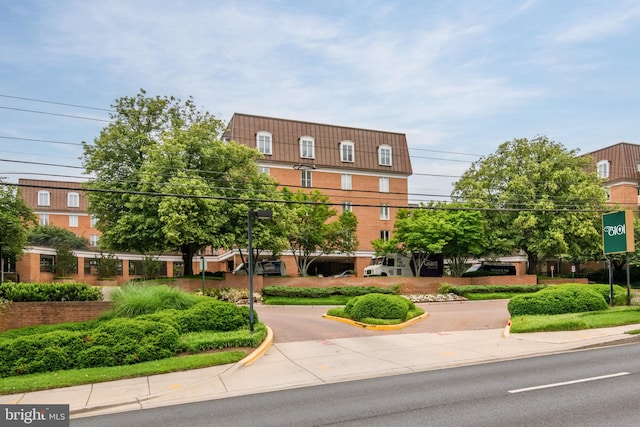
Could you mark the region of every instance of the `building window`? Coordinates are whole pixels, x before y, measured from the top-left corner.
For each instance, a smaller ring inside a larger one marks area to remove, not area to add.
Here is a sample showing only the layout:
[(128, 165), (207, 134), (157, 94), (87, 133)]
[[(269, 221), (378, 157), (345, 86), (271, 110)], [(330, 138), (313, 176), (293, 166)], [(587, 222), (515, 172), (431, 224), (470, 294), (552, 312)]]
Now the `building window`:
[(264, 174), (269, 175), (270, 173), (270, 169), (269, 167), (259, 166), (258, 168), (258, 172)]
[(340, 144), (340, 151), (341, 161), (344, 162), (354, 162), (354, 143), (350, 141), (342, 141)]
[(41, 254), (40, 257), (40, 272), (54, 272), (55, 260), (55, 259), (54, 255), (45, 255)]
[(341, 189), (344, 190), (352, 190), (352, 175), (350, 174), (342, 174), (341, 179)]
[(301, 186), (307, 188), (313, 187), (312, 186), (312, 172), (309, 170), (301, 170)]
[(343, 203), (342, 201), (342, 212), (346, 212), (347, 211), (352, 212), (352, 202), (348, 201), (344, 201)]
[(79, 207), (79, 193), (75, 192), (71, 192), (67, 194), (67, 203), (68, 207), (72, 207), (77, 208)]
[(390, 239), (390, 235), (389, 230), (381, 230), (380, 233), (380, 239), (383, 240), (387, 241)]
[(69, 227), (78, 227), (78, 215), (69, 215)]
[(378, 150), (379, 164), (383, 166), (392, 166), (392, 150), (391, 146), (387, 145), (383, 145), (378, 148)]
[(50, 192), (48, 191), (38, 191), (38, 206), (50, 206)]
[(90, 237), (90, 246), (93, 247), (97, 247), (98, 245), (99, 239), (99, 235), (95, 234), (92, 234)]
[(96, 228), (98, 222), (98, 218), (92, 215), (91, 217), (90, 215), (90, 227), (95, 228)]
[(381, 192), (388, 193), (389, 191), (389, 178), (387, 177), (380, 177), (379, 180), (379, 191)]
[(314, 159), (314, 138), (305, 136), (300, 138), (300, 158)]
[(390, 218), (390, 210), (389, 205), (385, 204), (384, 204), (380, 206), (380, 219), (383, 220), (389, 220)]
[(604, 189), (606, 197), (606, 201), (609, 202), (611, 201), (611, 193), (610, 188), (606, 188)]
[(604, 179), (609, 178), (609, 173), (610, 165), (608, 160), (602, 160), (597, 163), (597, 170), (599, 177)]
[(259, 152), (266, 155), (272, 155), (272, 133), (262, 131), (257, 133), (256, 140), (256, 145)]
[(44, 226), (48, 226), (49, 224), (49, 214), (40, 214), (39, 217), (39, 225)]

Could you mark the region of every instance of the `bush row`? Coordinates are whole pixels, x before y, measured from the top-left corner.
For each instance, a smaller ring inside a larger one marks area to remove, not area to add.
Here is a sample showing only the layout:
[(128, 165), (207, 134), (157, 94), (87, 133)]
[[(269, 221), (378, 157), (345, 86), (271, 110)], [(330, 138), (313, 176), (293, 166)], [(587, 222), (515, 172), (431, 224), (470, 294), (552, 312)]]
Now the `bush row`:
[(602, 294), (595, 286), (583, 285), (560, 285), (558, 286), (550, 286), (533, 294), (519, 295), (511, 298), (508, 304), (508, 311), (512, 316), (523, 315), (538, 315), (542, 314), (546, 315), (583, 312), (603, 310), (608, 308), (607, 302)]
[(449, 286), (449, 291), (458, 295), (463, 296), (474, 293), (534, 293), (547, 287), (549, 285), (466, 285), (464, 286)]
[(5, 282), (0, 285), (0, 298), (16, 302), (32, 302), (55, 301), (98, 301), (103, 299), (101, 290), (97, 287), (90, 286), (83, 283), (23, 283)]
[(131, 364), (170, 357), (187, 348), (180, 342), (180, 334), (204, 331), (230, 331), (249, 326), (249, 308), (204, 297), (199, 303), (186, 310), (171, 309), (132, 318), (115, 318), (100, 322), (87, 322), (57, 330), (41, 328), (42, 333), (32, 333), (38, 329), (32, 328), (23, 334), (0, 335), (0, 377), (68, 369)]
[(388, 288), (369, 286), (340, 286), (324, 288), (312, 287), (304, 288), (285, 286), (269, 286), (262, 289), (262, 296), (275, 296), (297, 298), (318, 298), (327, 297), (335, 295), (339, 295), (352, 297), (364, 295), (372, 293), (385, 294), (392, 294), (397, 293), (393, 290)]
[(344, 309), (344, 313), (350, 318), (357, 321), (361, 321), (367, 318), (388, 319), (399, 319), (403, 321), (407, 320), (408, 311), (415, 308), (415, 304), (403, 296), (375, 293), (371, 293), (366, 295), (355, 297), (349, 300)]

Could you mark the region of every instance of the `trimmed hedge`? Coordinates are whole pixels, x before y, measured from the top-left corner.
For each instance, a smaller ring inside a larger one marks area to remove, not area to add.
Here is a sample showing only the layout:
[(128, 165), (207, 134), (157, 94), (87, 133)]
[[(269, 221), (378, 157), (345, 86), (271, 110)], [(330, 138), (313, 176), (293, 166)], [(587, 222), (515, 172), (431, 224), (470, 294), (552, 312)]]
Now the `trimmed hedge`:
[(409, 300), (401, 296), (394, 295), (370, 293), (366, 295), (356, 297), (350, 300), (345, 306), (344, 313), (354, 320), (361, 321), (366, 318), (389, 319), (398, 319), (406, 321), (409, 310), (416, 306)]
[[(53, 325), (21, 329), (0, 335), (0, 377), (78, 368), (125, 365), (171, 357), (186, 349), (180, 338), (181, 334), (204, 331), (223, 332), (235, 331), (249, 328), (249, 308), (201, 296), (199, 303), (185, 310), (167, 309), (151, 314), (130, 318), (115, 318), (108, 320)], [(242, 345), (252, 342), (245, 338)], [(238, 345), (232, 340), (228, 343)]]
[(560, 285), (558, 286), (550, 286), (533, 294), (519, 295), (511, 298), (508, 304), (508, 311), (512, 316), (523, 315), (535, 315), (546, 314), (544, 315), (571, 313), (605, 310), (609, 307), (602, 294), (592, 286), (584, 285)]
[(336, 295), (340, 295), (352, 297), (364, 295), (372, 293), (385, 294), (393, 294), (397, 293), (393, 289), (370, 286), (340, 286), (324, 288), (314, 287), (309, 287), (269, 286), (262, 289), (262, 296), (273, 296), (299, 298), (318, 298)]
[(466, 294), (479, 293), (533, 293), (541, 290), (547, 287), (549, 285), (467, 285), (463, 286), (451, 286), (449, 289), (450, 292), (464, 297)]
[(36, 302), (59, 301), (99, 301), (103, 299), (102, 291), (97, 287), (90, 286), (84, 283), (23, 283), (5, 282), (0, 285), (0, 299), (4, 299), (16, 302)]

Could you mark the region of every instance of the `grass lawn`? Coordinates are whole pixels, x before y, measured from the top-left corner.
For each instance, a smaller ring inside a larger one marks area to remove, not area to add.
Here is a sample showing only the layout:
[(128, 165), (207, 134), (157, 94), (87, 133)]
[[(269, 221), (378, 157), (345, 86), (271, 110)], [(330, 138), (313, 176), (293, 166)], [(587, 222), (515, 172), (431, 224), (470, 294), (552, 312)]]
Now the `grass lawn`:
[(170, 358), (131, 365), (59, 371), (26, 375), (4, 378), (0, 378), (0, 394), (4, 395), (95, 383), (109, 381), (188, 370), (232, 363), (242, 360), (248, 354), (244, 351), (230, 351), (191, 355)]
[(640, 323), (640, 307), (634, 306), (630, 307), (624, 306), (622, 307), (614, 307), (604, 311), (577, 313), (572, 313), (556, 315), (536, 315), (514, 316), (511, 320), (511, 333), (517, 333), (552, 331), (559, 331), (589, 329), (617, 326)]

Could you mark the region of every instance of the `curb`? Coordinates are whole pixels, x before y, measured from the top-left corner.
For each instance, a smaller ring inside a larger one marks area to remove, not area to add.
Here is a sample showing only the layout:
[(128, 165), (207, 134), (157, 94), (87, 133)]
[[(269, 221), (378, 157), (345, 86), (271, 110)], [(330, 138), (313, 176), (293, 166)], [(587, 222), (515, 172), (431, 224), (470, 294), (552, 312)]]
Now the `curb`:
[(259, 347), (250, 354), (235, 364), (243, 366), (248, 366), (253, 363), (257, 360), (269, 349), (273, 342), (273, 332), (271, 328), (265, 325), (268, 333), (266, 337)]
[(503, 337), (505, 337), (505, 338), (510, 336), (511, 319), (509, 319), (503, 333)]
[(399, 324), (393, 325), (374, 325), (360, 322), (349, 319), (323, 314), (323, 318), (337, 321), (370, 330), (397, 330), (405, 328), (414, 324), (420, 321), (429, 316), (429, 313), (425, 312), (425, 313), (421, 315)]

